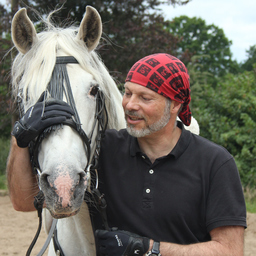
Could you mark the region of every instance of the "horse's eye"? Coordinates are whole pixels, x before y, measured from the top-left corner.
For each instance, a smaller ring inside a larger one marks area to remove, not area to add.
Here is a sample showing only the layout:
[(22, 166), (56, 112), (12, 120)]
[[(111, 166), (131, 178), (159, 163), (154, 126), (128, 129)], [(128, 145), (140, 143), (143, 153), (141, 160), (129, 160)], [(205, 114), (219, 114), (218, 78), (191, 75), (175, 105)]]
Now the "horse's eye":
[(96, 86), (92, 86), (89, 93), (91, 96), (95, 96), (97, 93), (99, 89), (98, 85), (94, 85)]

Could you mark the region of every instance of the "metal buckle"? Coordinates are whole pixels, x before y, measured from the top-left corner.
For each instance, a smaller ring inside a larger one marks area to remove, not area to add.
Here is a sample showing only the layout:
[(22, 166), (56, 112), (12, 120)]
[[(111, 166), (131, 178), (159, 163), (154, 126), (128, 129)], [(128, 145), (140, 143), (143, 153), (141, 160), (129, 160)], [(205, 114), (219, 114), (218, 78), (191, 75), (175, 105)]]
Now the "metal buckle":
[(153, 246), (152, 250), (147, 253), (146, 256), (161, 256), (159, 248), (160, 246), (160, 242), (153, 241), (155, 242), (153, 242)]

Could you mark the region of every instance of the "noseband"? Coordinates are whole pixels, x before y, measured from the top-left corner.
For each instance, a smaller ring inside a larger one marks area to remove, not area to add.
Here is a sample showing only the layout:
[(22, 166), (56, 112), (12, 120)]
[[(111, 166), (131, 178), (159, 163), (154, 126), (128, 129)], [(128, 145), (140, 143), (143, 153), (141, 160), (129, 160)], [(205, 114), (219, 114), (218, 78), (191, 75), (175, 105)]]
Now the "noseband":
[[(94, 170), (96, 174), (96, 191), (98, 182), (97, 171), (100, 149), (100, 144), (108, 123), (108, 116), (105, 103), (105, 98), (103, 92), (96, 85), (96, 94), (95, 92), (96, 104), (95, 115), (92, 129), (89, 135), (86, 134), (81, 125), (79, 116), (76, 108), (68, 75), (66, 65), (71, 63), (78, 64), (78, 62), (73, 56), (66, 56), (62, 57), (57, 57), (51, 80), (48, 85), (47, 90), (50, 93), (51, 97), (62, 100), (64, 93), (68, 103), (75, 113), (74, 118), (68, 119), (57, 126), (55, 125), (47, 128), (38, 136), (36, 140), (30, 144), (30, 152), (33, 169), (38, 176), (40, 176), (42, 172), (39, 163), (38, 158), (39, 148), (42, 141), (49, 133), (66, 125), (75, 130), (81, 138), (85, 147), (87, 159), (87, 164), (84, 170), (87, 174), (90, 170)], [(39, 225), (37, 233), (28, 250), (26, 255), (30, 255), (39, 235), (41, 228), (42, 219), (41, 218), (42, 207), (43, 207), (44, 196), (40, 188), (39, 195), (35, 197), (35, 206), (38, 211), (39, 221)], [(55, 227), (58, 220), (54, 220), (47, 239), (43, 247), (39, 253), (38, 256), (43, 254), (47, 248), (54, 231), (55, 232), (54, 239), (54, 246), (56, 251), (56, 242), (58, 245), (57, 236), (57, 232)], [(93, 135), (96, 132), (95, 150), (91, 156), (91, 142)], [(58, 250), (64, 255), (59, 245)], [(64, 88), (64, 80), (67, 86)], [(99, 205), (102, 202), (98, 202)]]

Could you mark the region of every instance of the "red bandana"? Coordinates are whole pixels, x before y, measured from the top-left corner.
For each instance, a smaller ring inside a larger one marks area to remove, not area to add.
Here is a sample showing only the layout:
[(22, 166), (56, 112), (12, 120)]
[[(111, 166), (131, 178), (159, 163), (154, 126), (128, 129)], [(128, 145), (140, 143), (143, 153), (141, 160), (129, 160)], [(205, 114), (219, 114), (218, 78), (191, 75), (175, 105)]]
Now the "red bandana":
[(128, 74), (126, 80), (146, 87), (166, 97), (176, 101), (183, 104), (183, 108), (179, 115), (179, 117), (185, 125), (189, 126), (191, 122), (191, 113), (189, 105), (191, 99), (190, 94), (190, 90), (189, 77), (187, 69), (183, 63), (178, 59), (168, 54), (159, 53), (147, 56), (138, 61), (133, 65)]

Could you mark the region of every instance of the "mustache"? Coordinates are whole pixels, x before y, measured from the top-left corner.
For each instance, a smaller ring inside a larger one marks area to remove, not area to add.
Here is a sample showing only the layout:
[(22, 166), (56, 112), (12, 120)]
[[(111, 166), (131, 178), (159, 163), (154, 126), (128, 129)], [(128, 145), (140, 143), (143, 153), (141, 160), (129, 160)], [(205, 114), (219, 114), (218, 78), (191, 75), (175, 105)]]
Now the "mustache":
[(144, 120), (144, 116), (138, 114), (137, 111), (133, 111), (125, 110), (125, 115), (133, 116), (134, 117), (143, 118)]

